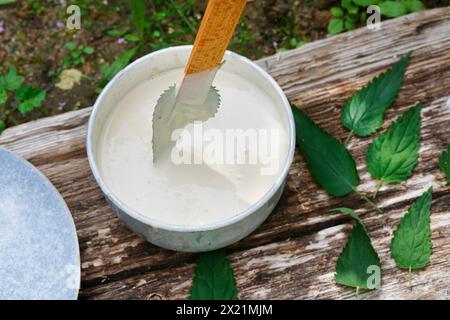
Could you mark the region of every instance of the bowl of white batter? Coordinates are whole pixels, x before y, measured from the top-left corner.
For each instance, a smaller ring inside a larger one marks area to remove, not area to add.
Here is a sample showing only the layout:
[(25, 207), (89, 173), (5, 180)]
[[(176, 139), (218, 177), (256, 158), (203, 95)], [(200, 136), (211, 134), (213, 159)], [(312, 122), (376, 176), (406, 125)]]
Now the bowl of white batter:
[(236, 242), (253, 232), (272, 212), (282, 193), (295, 150), (295, 127), (289, 103), (278, 84), (265, 71), (248, 59), (227, 50), (224, 58), (225, 62), (217, 74), (213, 84), (221, 96), (221, 104), (215, 116), (205, 122), (192, 123), (174, 135), (175, 146), (167, 158), (153, 163), (152, 144), (152, 114), (157, 101), (163, 91), (175, 83), (179, 87), (192, 46), (180, 46), (161, 50), (142, 57), (117, 74), (98, 97), (89, 121), (87, 141), (88, 158), (94, 177), (114, 211), (133, 230), (155, 245), (175, 251), (196, 252), (215, 250)]

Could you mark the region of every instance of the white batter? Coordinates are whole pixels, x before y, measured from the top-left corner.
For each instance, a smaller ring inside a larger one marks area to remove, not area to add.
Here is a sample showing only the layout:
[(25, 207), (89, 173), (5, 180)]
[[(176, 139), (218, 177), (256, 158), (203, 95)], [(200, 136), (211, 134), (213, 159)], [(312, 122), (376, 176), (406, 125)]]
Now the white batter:
[[(120, 200), (139, 213), (162, 222), (178, 225), (198, 226), (222, 221), (239, 213), (258, 201), (270, 190), (279, 175), (286, 160), (288, 149), (287, 125), (272, 99), (256, 85), (242, 77), (222, 70), (218, 72), (214, 84), (219, 90), (222, 99), (220, 108), (215, 117), (203, 123), (203, 130), (218, 129), (225, 134), (225, 129), (249, 129), (270, 131), (268, 135), (278, 133), (277, 147), (270, 146), (269, 154), (277, 164), (275, 174), (261, 174), (269, 163), (245, 164), (187, 164), (175, 165), (170, 156), (161, 163), (153, 166), (152, 153), (152, 114), (158, 98), (162, 92), (175, 82), (179, 86), (183, 76), (183, 68), (162, 73), (143, 83), (130, 92), (119, 101), (103, 130), (98, 157), (101, 175), (110, 189)], [(193, 133), (193, 125), (188, 125), (187, 130)], [(239, 156), (239, 150), (233, 157)]]

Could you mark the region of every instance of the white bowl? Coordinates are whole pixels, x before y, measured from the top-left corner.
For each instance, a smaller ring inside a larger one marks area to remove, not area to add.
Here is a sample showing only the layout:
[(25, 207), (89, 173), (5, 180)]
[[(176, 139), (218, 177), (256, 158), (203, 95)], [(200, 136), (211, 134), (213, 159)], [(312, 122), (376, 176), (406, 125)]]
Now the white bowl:
[(161, 247), (176, 251), (193, 252), (209, 251), (224, 247), (236, 242), (248, 235), (261, 225), (273, 210), (279, 200), (284, 188), (289, 168), (293, 159), (295, 148), (295, 129), (293, 116), (289, 102), (281, 89), (271, 76), (250, 60), (233, 52), (227, 51), (225, 55), (226, 64), (222, 68), (227, 71), (239, 74), (257, 85), (269, 95), (280, 109), (288, 128), (288, 153), (281, 172), (272, 187), (259, 201), (240, 213), (220, 222), (201, 226), (183, 226), (164, 223), (143, 215), (133, 210), (114, 195), (105, 183), (100, 173), (97, 162), (97, 147), (100, 135), (111, 111), (116, 107), (117, 103), (127, 92), (152, 76), (167, 70), (184, 67), (188, 59), (192, 46), (179, 46), (165, 49), (149, 54), (135, 61), (115, 76), (102, 92), (95, 103), (89, 122), (87, 140), (87, 153), (91, 169), (97, 182), (114, 211), (132, 230), (146, 238), (150, 242)]

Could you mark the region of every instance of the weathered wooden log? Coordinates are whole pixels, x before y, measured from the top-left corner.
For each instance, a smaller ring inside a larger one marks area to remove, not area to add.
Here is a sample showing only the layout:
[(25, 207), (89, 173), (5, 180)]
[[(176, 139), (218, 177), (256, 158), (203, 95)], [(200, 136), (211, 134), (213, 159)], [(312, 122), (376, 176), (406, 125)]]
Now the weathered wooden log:
[[(384, 22), (380, 31), (371, 31), (364, 28), (320, 41), (258, 61), (281, 85), (290, 99), (335, 137), (343, 140), (347, 134), (340, 121), (341, 108), (350, 95), (408, 51), (414, 50), (402, 90), (394, 106), (388, 110), (382, 131), (399, 115), (417, 101), (422, 101), (422, 140), (420, 162), (413, 177), (403, 184), (384, 186), (378, 196), (378, 203), (385, 211), (379, 215), (355, 194), (340, 199), (330, 197), (315, 184), (298, 153), (291, 168), (287, 187), (279, 205), (266, 223), (250, 236), (228, 249), (237, 278), (241, 298), (283, 299), (324, 298), (355, 298), (355, 290), (336, 285), (334, 281), (334, 267), (351, 227), (351, 220), (344, 215), (329, 212), (333, 208), (346, 206), (356, 209), (366, 225), (383, 262), (382, 289), (360, 293), (358, 298), (375, 298), (447, 299), (450, 280), (450, 187), (438, 169), (438, 156), (450, 142), (450, 110), (447, 103), (450, 93), (450, 7), (423, 12)], [(74, 217), (80, 242), (82, 266), (81, 299), (171, 299), (186, 298), (192, 279), (196, 255), (166, 251), (149, 244), (126, 228), (113, 213), (105, 201), (89, 169), (85, 149), (86, 124), (91, 110), (89, 108), (28, 123), (8, 129), (0, 137), (0, 145), (29, 160), (47, 175), (64, 197)], [(388, 250), (392, 233), (409, 206), (429, 185), (434, 187), (431, 222), (433, 246), (431, 264), (423, 270), (414, 272), (414, 286), (409, 290), (407, 272), (396, 268)], [(354, 138), (349, 147), (357, 162), (362, 179), (359, 190), (369, 193), (375, 191), (375, 183), (365, 169), (364, 155), (372, 138)]]

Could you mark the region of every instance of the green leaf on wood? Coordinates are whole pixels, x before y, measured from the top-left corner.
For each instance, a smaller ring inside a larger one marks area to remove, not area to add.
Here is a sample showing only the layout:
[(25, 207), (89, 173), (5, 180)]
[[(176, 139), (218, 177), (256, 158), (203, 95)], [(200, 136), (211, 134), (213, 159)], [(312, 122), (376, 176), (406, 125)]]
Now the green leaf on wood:
[(431, 188), (415, 201), (401, 221), (394, 233), (391, 245), (391, 254), (398, 267), (411, 270), (425, 267), (429, 262), (430, 257), (432, 253), (432, 248), (430, 224), (430, 211), (432, 196), (432, 190)]
[(359, 91), (354, 94), (346, 103), (343, 109), (341, 117), (344, 126), (359, 136), (367, 136), (375, 132), (382, 124), (385, 110), (392, 105), (400, 90), (403, 82), (405, 72), (410, 58), (411, 51), (402, 58), (390, 69), (373, 79), (369, 84)]
[(2, 120), (0, 120), (0, 133), (1, 133), (5, 130), (6, 126), (5, 122)]
[(359, 182), (359, 177), (356, 168), (355, 162), (348, 150), (334, 138), (316, 124), (303, 112), (293, 106), (292, 108), (296, 125), (297, 143), (308, 165), (310, 172), (319, 185), (330, 194), (338, 197), (343, 196), (353, 191)]
[(440, 167), (440, 168), (442, 171), (446, 176), (449, 181), (450, 181), (450, 145), (447, 150), (441, 155), (439, 163)]
[(373, 247), (367, 231), (364, 225), (357, 215), (353, 210), (346, 208), (340, 208), (334, 210), (349, 214), (356, 222), (356, 223), (352, 230), (347, 242), (337, 261), (335, 279), (338, 284), (365, 289), (374, 289), (375, 286), (371, 286), (370, 278), (372, 274), (370, 269), (377, 266), (381, 271), (381, 262), (377, 253)]
[(367, 161), (367, 169), (372, 176), (382, 182), (393, 183), (403, 182), (412, 175), (413, 171), (417, 164), (419, 155), (420, 141), (420, 124), (421, 104), (419, 103), (396, 120), (385, 133), (376, 138), (369, 147), (366, 157)]
[(201, 254), (198, 259), (192, 287), (190, 291), (190, 300), (238, 300), (235, 278), (231, 267), (224, 250), (210, 252)]

